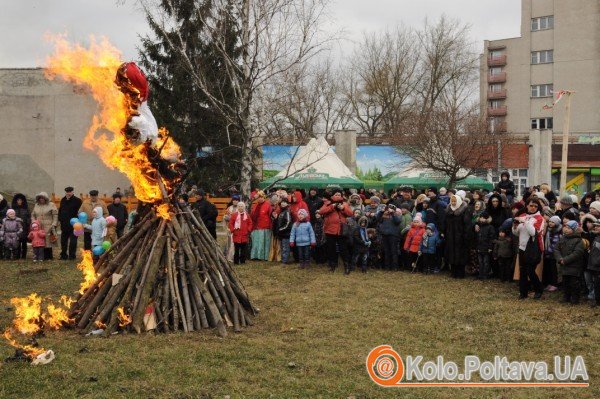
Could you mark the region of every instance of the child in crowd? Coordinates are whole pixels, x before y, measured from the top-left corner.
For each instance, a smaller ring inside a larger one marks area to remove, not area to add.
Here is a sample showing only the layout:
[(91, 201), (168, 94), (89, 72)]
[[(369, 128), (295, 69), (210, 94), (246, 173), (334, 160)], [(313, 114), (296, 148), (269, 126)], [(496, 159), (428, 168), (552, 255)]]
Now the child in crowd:
[(357, 228), (353, 232), (354, 249), (352, 267), (358, 266), (359, 261), (360, 262), (361, 272), (366, 273), (367, 269), (369, 254), (369, 249), (371, 245), (371, 242), (368, 235), (367, 228), (369, 221), (367, 217), (363, 216), (358, 220), (358, 224)]
[(544, 264), (542, 276), (542, 281), (547, 291), (552, 292), (557, 290), (558, 280), (558, 276), (556, 260), (553, 254), (561, 236), (562, 228), (561, 221), (558, 216), (553, 216), (549, 218), (544, 239)]
[[(102, 245), (106, 236), (106, 228), (107, 224), (106, 220), (103, 216), (103, 208), (99, 206), (93, 209), (92, 215), (93, 217), (92, 224), (84, 224), (84, 228), (91, 231), (91, 240), (92, 248)], [(93, 255), (93, 262), (95, 265), (99, 258), (99, 255)]]
[(245, 203), (240, 201), (237, 205), (237, 211), (231, 215), (229, 223), (229, 230), (231, 231), (234, 245), (234, 264), (244, 264), (246, 259), (247, 245), (249, 241), (250, 231), (251, 233), (253, 225), (251, 219), (246, 211), (246, 207)]
[(477, 249), (479, 268), (479, 279), (484, 280), (489, 278), (491, 267), (491, 257), (494, 245), (494, 241), (496, 237), (496, 233), (494, 227), (491, 225), (492, 219), (490, 215), (487, 211), (481, 212), (481, 214), (475, 227), (475, 231), (477, 240)]
[(313, 250), (313, 255), (316, 263), (319, 264), (325, 263), (327, 261), (327, 257), (325, 251), (325, 242), (324, 225), (324, 221), (321, 215), (319, 209), (315, 213), (315, 219), (313, 222), (313, 228), (315, 235), (316, 242), (316, 246)]
[(514, 248), (511, 235), (509, 228), (501, 228), (497, 239), (494, 241), (493, 258), (498, 262), (500, 278), (501, 282), (509, 282), (513, 280), (513, 268)]
[(316, 247), (316, 238), (312, 226), (308, 221), (308, 212), (301, 208), (298, 212), (298, 221), (294, 223), (290, 234), (289, 245), (298, 249), (299, 260), (301, 269), (306, 268), (310, 263), (310, 247)]
[(367, 233), (369, 240), (371, 243), (369, 247), (369, 252), (368, 261), (370, 268), (380, 268), (382, 265), (382, 253), (380, 238), (376, 228), (367, 228)]
[(31, 242), (33, 251), (33, 262), (40, 262), (44, 261), (44, 251), (46, 240), (46, 233), (41, 226), (37, 221), (33, 221), (31, 225), (30, 231), (28, 235), (28, 240)]
[(439, 272), (439, 266), (437, 263), (437, 249), (440, 243), (440, 238), (435, 225), (436, 224), (430, 223), (426, 226), (425, 232), (422, 238), (420, 246), (419, 254), (423, 256), (424, 270), (426, 274)]
[(111, 242), (109, 243), (113, 244), (117, 241), (118, 237), (117, 232), (117, 221), (115, 217), (113, 216), (108, 216), (106, 219), (106, 233), (105, 240)]
[(22, 220), (16, 217), (16, 211), (12, 209), (8, 209), (0, 227), (0, 242), (4, 242), (4, 258), (9, 260), (18, 259), (20, 254), (20, 239), (23, 229)]
[(443, 188), (440, 188), (438, 198), (446, 207), (448, 206), (450, 202), (450, 198), (447, 194), (447, 190), (445, 187), (441, 187)]
[(418, 255), (425, 230), (422, 220), (421, 214), (417, 213), (413, 221), (410, 229), (407, 234), (404, 244), (403, 248), (408, 254), (413, 271), (417, 265), (418, 259)]
[(561, 302), (566, 303), (578, 304), (580, 296), (580, 287), (579, 280), (582, 273), (585, 251), (580, 231), (578, 232), (579, 225), (576, 221), (572, 220), (564, 224), (563, 229), (563, 237), (561, 237), (555, 249), (554, 253), (556, 261), (561, 268), (563, 278), (564, 296)]
[(290, 253), (290, 235), (292, 228), (292, 218), (289, 206), (288, 200), (285, 198), (279, 202), (279, 213), (275, 222), (276, 229), (275, 233), (280, 242), (281, 254), (281, 263), (287, 265)]

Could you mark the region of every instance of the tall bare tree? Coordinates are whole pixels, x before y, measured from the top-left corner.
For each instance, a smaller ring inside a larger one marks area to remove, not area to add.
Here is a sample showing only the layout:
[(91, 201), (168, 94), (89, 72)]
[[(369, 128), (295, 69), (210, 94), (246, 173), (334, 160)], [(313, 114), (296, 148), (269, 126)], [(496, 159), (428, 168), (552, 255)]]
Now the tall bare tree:
[[(275, 78), (307, 62), (321, 51), (328, 39), (321, 36), (320, 25), (323, 19), (328, 0), (213, 0), (207, 3), (208, 10), (197, 15), (202, 27), (200, 35), (210, 44), (213, 51), (221, 55), (222, 61), (220, 73), (224, 74), (231, 86), (226, 89), (228, 93), (233, 92), (234, 101), (227, 101), (223, 90), (206, 79), (214, 65), (207, 65), (202, 57), (191, 58), (187, 53), (181, 30), (183, 20), (164, 12), (164, 7), (172, 7), (175, 0), (139, 0), (149, 21), (164, 33), (168, 46), (164, 50), (178, 54), (182, 64), (189, 74), (191, 84), (200, 90), (211, 105), (228, 122), (228, 131), (240, 139), (241, 160), (232, 159), (233, 167), (240, 167), (240, 188), (243, 193), (250, 193), (257, 148), (265, 139), (257, 125), (262, 111), (256, 108), (254, 99), (269, 88)], [(231, 57), (229, 37), (226, 33), (231, 22), (241, 31), (241, 57)]]

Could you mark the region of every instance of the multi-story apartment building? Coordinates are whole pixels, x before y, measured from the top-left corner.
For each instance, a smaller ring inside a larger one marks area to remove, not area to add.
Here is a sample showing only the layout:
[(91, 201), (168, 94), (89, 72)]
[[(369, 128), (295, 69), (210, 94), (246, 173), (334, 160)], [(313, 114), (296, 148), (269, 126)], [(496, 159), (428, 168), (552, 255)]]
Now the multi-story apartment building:
[[(572, 97), (567, 185), (568, 190), (581, 193), (600, 186), (600, 0), (522, 0), (521, 37), (486, 41), (480, 63), (480, 94), (482, 109), (489, 119), (492, 128), (514, 135), (528, 144), (527, 168), (512, 169), (519, 177), (514, 179), (519, 185), (536, 184), (552, 181), (553, 187), (557, 188), (559, 184), (562, 136), (566, 101), (549, 108), (543, 105), (552, 104), (555, 93), (561, 90), (574, 90)], [(511, 164), (498, 167), (511, 169)]]

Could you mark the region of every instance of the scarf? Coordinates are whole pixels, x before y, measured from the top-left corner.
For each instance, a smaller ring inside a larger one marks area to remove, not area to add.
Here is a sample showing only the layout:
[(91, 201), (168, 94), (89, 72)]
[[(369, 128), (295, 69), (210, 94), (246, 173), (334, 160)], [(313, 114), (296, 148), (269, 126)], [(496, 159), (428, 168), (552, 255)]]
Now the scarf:
[(247, 214), (246, 212), (240, 213), (238, 211), (238, 216), (235, 221), (234, 224), (234, 229), (237, 230), (241, 228), (241, 227), (242, 218), (244, 222), (245, 221), (247, 220)]
[(454, 211), (455, 211), (462, 205), (463, 201), (461, 197), (462, 196), (456, 195), (453, 197), (456, 198), (456, 205), (452, 205), (452, 200), (450, 203), (450, 208)]

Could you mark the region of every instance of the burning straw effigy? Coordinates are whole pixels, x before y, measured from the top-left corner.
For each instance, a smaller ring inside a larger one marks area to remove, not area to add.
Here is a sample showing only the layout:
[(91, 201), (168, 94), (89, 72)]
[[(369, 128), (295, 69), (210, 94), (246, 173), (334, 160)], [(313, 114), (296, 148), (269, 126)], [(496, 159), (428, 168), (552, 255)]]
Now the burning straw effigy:
[[(46, 72), (49, 79), (60, 78), (90, 92), (98, 103), (99, 111), (94, 117), (83, 146), (96, 152), (107, 166), (119, 170), (128, 176), (140, 201), (137, 223), (94, 262), (90, 251), (85, 251), (79, 267), (84, 277), (77, 298), (62, 297), (62, 305), (49, 304), (43, 313), (40, 299), (35, 293), (25, 298), (12, 298), (17, 314), (12, 328), (6, 330), (5, 337), (17, 350), (17, 356), (43, 362), (55, 355), (37, 346), (34, 338), (48, 328), (56, 329), (74, 327), (85, 333), (109, 335), (120, 332), (140, 333), (150, 331), (166, 333), (177, 331), (189, 332), (214, 328), (219, 336), (226, 336), (228, 326), (238, 333), (244, 327), (250, 325), (256, 312), (243, 285), (197, 213), (176, 201), (175, 196), (186, 171), (179, 148), (165, 129), (158, 129), (148, 106), (149, 87), (145, 76), (134, 63), (121, 63), (119, 52), (105, 40), (98, 42), (92, 39), (89, 49), (70, 44), (62, 37), (54, 37), (56, 52), (48, 59)], [(19, 344), (14, 338), (15, 331), (33, 338), (28, 345)]]

